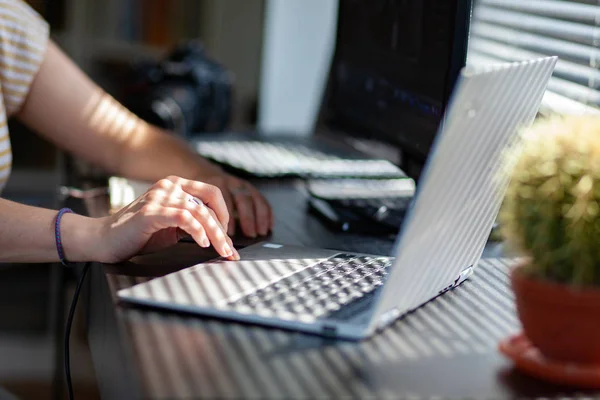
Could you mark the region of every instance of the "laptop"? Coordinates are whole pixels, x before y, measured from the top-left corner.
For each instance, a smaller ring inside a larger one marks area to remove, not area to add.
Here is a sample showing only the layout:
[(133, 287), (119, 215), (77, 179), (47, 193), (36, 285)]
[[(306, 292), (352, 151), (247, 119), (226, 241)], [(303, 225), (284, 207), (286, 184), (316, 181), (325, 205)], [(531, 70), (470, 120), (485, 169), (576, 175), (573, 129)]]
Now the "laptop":
[(529, 125), (535, 117), (557, 58), (549, 57), (529, 61), (492, 66), (481, 70), (463, 69), (445, 117), (428, 160), (414, 200), (396, 240), (393, 258), (264, 242), (240, 250), (241, 261), (216, 260), (196, 265), (117, 292), (122, 301), (153, 307), (281, 328), (349, 340), (358, 340), (371, 336), (400, 317), (464, 282), (476, 267), (499, 209), (507, 181), (499, 176), (504, 152), (519, 142), (519, 129)]

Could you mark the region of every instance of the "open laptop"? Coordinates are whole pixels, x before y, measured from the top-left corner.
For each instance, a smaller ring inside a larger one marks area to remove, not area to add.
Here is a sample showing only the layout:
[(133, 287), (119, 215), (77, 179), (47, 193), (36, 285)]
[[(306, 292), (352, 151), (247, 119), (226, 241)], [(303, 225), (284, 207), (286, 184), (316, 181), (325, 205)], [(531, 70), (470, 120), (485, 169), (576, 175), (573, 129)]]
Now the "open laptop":
[(393, 258), (270, 243), (260, 243), (240, 250), (241, 261), (218, 260), (201, 264), (119, 291), (118, 296), (124, 301), (151, 306), (347, 339), (362, 339), (390, 324), (399, 317), (460, 284), (471, 274), (480, 258), (501, 203), (507, 179), (499, 176), (504, 151), (519, 142), (518, 130), (533, 121), (557, 59), (551, 57), (531, 61), (494, 66), (481, 71), (463, 70), (417, 191), (416, 197), (398, 236)]
[[(348, 0), (340, 2), (333, 25), (335, 36), (333, 52), (322, 60), (328, 69), (323, 86), (317, 76), (314, 82), (306, 82), (312, 89), (300, 90), (304, 95), (293, 90), (303, 79), (303, 73), (288, 76), (288, 71), (271, 71), (267, 61), (265, 78), (262, 87), (260, 129), (256, 132), (201, 134), (191, 144), (198, 153), (240, 174), (263, 178), (288, 176), (315, 179), (357, 178), (367, 180), (416, 178), (411, 171), (422, 166), (428, 153), (461, 68), (465, 66), (472, 11), (472, 0), (434, 0), (425, 4), (420, 1)], [(313, 88), (318, 104), (314, 129), (297, 127), (300, 131), (311, 130), (309, 137), (291, 135), (289, 121), (282, 125), (272, 120), (304, 114), (310, 106)], [(278, 85), (286, 78), (294, 84)], [(309, 62), (306, 69), (309, 76), (312, 68)], [(282, 59), (280, 54), (272, 59)]]

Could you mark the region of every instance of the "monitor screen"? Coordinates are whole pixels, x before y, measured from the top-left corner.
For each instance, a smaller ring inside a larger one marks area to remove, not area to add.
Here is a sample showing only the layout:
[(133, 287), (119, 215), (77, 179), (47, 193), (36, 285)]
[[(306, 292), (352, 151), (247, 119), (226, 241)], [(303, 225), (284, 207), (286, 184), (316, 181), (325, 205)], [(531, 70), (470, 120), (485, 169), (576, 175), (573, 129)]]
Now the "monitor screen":
[(339, 0), (339, 9), (336, 47), (329, 78), (329, 84), (325, 108), (326, 121), (353, 134), (385, 140), (394, 144), (415, 159), (425, 160), (443, 116), (444, 110), (460, 70), (465, 64), (468, 33), (472, 0)]

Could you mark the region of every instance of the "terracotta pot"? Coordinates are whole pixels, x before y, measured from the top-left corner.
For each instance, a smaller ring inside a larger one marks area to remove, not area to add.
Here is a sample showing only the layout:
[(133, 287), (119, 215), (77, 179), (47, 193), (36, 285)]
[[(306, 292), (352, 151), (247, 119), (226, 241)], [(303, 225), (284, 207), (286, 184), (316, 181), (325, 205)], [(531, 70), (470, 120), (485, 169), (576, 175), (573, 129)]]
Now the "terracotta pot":
[(553, 360), (579, 363), (600, 365), (600, 289), (577, 289), (568, 286), (530, 278), (522, 273), (522, 266), (517, 266), (511, 273), (511, 282), (516, 298), (517, 311), (527, 337), (544, 355)]

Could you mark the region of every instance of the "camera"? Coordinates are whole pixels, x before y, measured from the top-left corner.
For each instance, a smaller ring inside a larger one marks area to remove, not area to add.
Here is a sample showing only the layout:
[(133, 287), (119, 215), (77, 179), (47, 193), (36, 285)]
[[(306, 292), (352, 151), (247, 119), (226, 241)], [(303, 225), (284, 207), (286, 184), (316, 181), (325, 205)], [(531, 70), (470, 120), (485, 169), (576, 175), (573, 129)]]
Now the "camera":
[(157, 62), (143, 62), (134, 67), (132, 85), (125, 88), (123, 95), (123, 102), (131, 111), (144, 120), (159, 127), (173, 131), (183, 136), (188, 137), (204, 132), (221, 132), (229, 125), (231, 117), (233, 82), (233, 74), (220, 64), (207, 56), (201, 43), (194, 41), (189, 41), (176, 46), (164, 60)]

